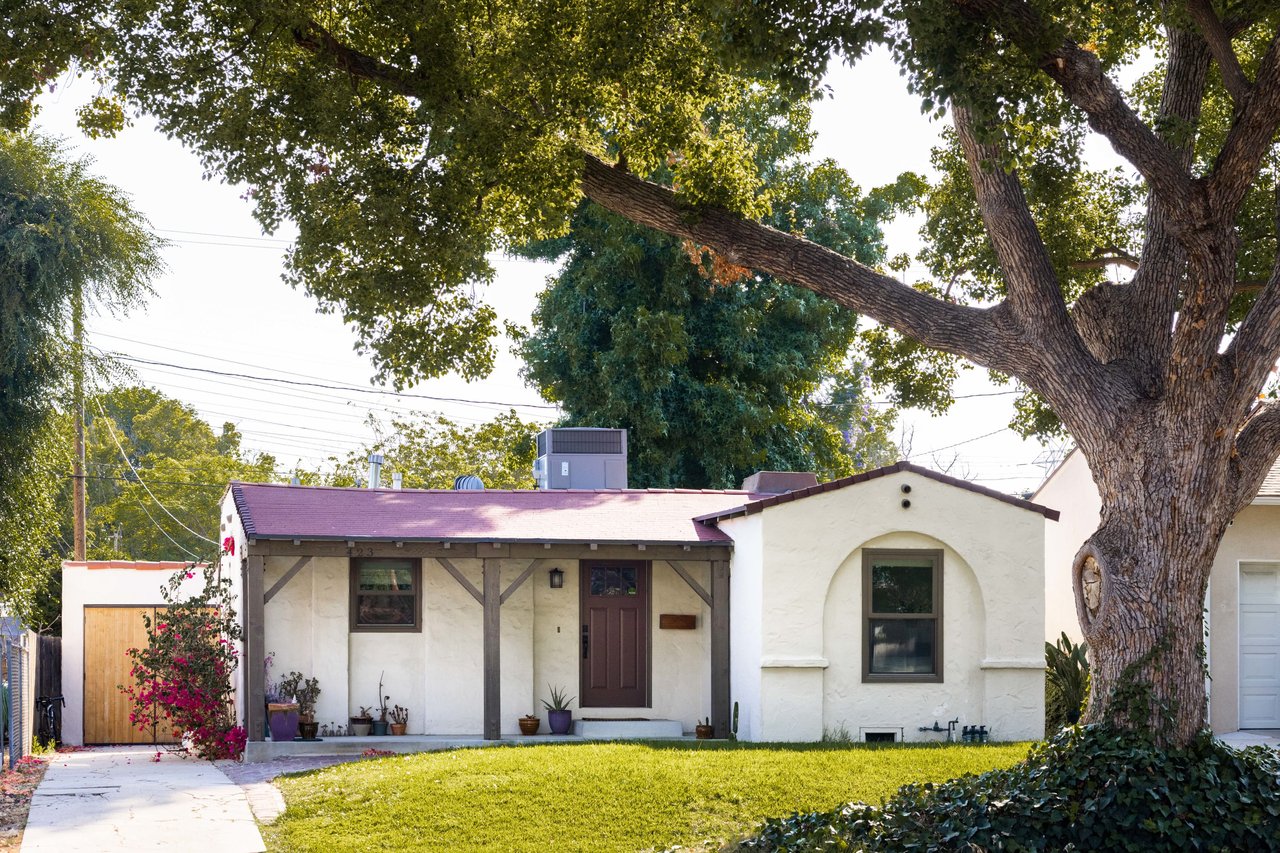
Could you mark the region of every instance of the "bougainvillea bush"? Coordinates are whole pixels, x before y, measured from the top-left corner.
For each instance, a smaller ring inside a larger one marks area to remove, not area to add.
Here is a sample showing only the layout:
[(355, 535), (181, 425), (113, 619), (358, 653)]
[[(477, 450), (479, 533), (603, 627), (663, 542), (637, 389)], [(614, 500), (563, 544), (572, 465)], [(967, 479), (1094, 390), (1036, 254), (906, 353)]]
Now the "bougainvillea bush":
[(129, 649), (135, 684), (121, 687), (131, 700), (130, 722), (143, 732), (155, 726), (176, 731), (190, 741), (197, 755), (209, 759), (241, 757), (247, 737), (244, 729), (236, 724), (232, 700), (232, 674), (238, 666), (236, 644), (243, 634), (232, 607), (231, 580), (223, 578), (213, 566), (203, 567), (203, 589), (193, 596), (184, 596), (180, 590), (185, 581), (195, 578), (195, 565), (176, 572), (162, 589), (166, 610), (158, 611), (154, 619), (144, 613), (143, 617), (149, 639), (148, 647)]

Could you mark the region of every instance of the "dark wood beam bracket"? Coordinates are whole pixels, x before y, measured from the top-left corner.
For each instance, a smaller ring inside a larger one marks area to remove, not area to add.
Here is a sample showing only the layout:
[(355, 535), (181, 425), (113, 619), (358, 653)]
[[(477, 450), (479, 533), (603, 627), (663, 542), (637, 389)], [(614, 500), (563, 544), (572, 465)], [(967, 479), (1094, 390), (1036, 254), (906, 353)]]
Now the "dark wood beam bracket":
[(296, 574), (310, 562), (311, 558), (307, 555), (298, 559), (272, 586), (265, 594), (264, 599), (264, 604), (268, 602), (291, 581)]

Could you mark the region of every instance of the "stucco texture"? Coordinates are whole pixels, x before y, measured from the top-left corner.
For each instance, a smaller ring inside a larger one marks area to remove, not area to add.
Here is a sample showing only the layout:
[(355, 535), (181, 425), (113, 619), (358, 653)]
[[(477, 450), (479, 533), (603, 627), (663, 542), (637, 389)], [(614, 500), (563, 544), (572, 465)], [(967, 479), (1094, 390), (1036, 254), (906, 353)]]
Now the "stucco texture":
[[(376, 707), (380, 675), (390, 703), (409, 707), (408, 734), (478, 735), (483, 729), (483, 610), (476, 600), (435, 559), (422, 559), (423, 625), (421, 632), (352, 632), (349, 627), (349, 560), (344, 557), (313, 558), (265, 607), (265, 649), (275, 655), (274, 677), (294, 669), (319, 678), (322, 692), (317, 705), (317, 721), (342, 724), (363, 705)], [(518, 734), (517, 718), (531, 712), (546, 719), (541, 700), (549, 698), (549, 687), (565, 688), (570, 696), (579, 696), (579, 561), (544, 561), (501, 607), (501, 733)], [(698, 718), (709, 714), (709, 636), (706, 606), (666, 562), (652, 561), (651, 635), (652, 641), (652, 702), (645, 708), (591, 708), (584, 712), (573, 702), (574, 716), (637, 716), (679, 720), (689, 732)], [(659, 615), (672, 612), (698, 614), (696, 630), (659, 630)], [(483, 560), (455, 559), (452, 564), (479, 589), (483, 584)], [(272, 557), (265, 560), (267, 590), (296, 561), (294, 557)], [(500, 584), (504, 590), (530, 565), (526, 559), (502, 559)], [(704, 587), (710, 584), (706, 562), (691, 561), (685, 564)], [(550, 589), (547, 572), (554, 565), (564, 570), (564, 588)]]
[[(986, 725), (996, 740), (1038, 739), (1043, 736), (1043, 563), (1046, 519), (1040, 514), (906, 471), (765, 509), (761, 514), (722, 521), (722, 528), (735, 537), (733, 643), (734, 697), (748, 726), (741, 734), (753, 740), (811, 741), (846, 733), (861, 740), (867, 731), (893, 731), (906, 741), (937, 740), (946, 736), (918, 729), (959, 717), (960, 725)], [(943, 679), (932, 683), (863, 682), (862, 554), (865, 548), (942, 550), (943, 568)], [(760, 540), (760, 563), (742, 563), (743, 539)], [(736, 605), (760, 602), (759, 628)]]

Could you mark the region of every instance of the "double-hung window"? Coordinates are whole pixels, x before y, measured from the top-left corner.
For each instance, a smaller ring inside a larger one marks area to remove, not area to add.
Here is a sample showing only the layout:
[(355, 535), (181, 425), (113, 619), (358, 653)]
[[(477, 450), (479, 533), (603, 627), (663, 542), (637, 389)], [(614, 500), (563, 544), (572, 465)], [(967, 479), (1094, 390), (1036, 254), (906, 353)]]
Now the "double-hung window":
[(939, 682), (943, 681), (942, 636), (942, 552), (933, 550), (880, 550), (866, 549), (863, 558), (863, 681), (922, 682)]
[(420, 560), (407, 558), (352, 558), (350, 570), (351, 578), (350, 627), (352, 631), (416, 632), (422, 628), (421, 607), (422, 600)]

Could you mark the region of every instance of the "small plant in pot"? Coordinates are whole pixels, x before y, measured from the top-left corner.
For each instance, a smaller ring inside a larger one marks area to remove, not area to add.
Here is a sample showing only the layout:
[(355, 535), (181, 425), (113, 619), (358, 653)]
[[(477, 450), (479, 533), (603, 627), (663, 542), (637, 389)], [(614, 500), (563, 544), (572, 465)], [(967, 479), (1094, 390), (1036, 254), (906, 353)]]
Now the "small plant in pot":
[(697, 722), (695, 726), (695, 734), (697, 739), (710, 739), (714, 737), (714, 729), (707, 717)]
[(569, 704), (575, 700), (577, 696), (566, 698), (567, 690), (548, 685), (550, 693), (550, 700), (543, 700), (543, 704), (548, 713), (548, 722), (552, 734), (563, 735), (568, 733), (572, 724), (572, 712), (569, 708)]
[(533, 714), (527, 714), (519, 718), (518, 723), (522, 735), (527, 736), (536, 735), (540, 727), (540, 718)]
[(405, 734), (407, 723), (408, 709), (402, 706), (396, 705), (390, 712), (390, 725), (389, 723), (390, 734), (399, 736)]
[(373, 720), (371, 713), (371, 708), (366, 706), (361, 706), (357, 715), (352, 715), (349, 719), (349, 724), (352, 736), (369, 736)]
[(321, 692), (317, 678), (307, 678), (301, 673), (294, 671), (289, 673), (280, 682), (280, 693), (292, 696), (298, 705), (298, 731), (303, 740), (315, 740), (320, 725), (315, 721), (316, 703)]
[(391, 697), (385, 694), (383, 685), (384, 681), (385, 671), (380, 676), (378, 686), (379, 706), (380, 714), (377, 720), (372, 721), (372, 734), (376, 736), (385, 736), (388, 732), (388, 709), (387, 702)]

